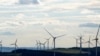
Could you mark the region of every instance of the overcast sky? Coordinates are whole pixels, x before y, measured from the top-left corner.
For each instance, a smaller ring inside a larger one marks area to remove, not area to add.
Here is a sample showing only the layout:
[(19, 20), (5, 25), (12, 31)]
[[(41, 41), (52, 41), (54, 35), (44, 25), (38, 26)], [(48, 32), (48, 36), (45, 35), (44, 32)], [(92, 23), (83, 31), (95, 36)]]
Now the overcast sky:
[[(51, 37), (43, 28), (45, 27), (52, 35), (57, 36), (64, 34), (66, 34), (66, 36), (64, 36), (56, 40), (56, 46), (59, 47), (71, 47), (75, 46), (75, 39), (73, 38), (78, 38), (78, 36), (83, 35), (84, 40), (87, 41), (90, 35), (92, 39), (94, 39), (97, 31), (98, 25), (99, 23), (100, 25), (100, 1), (98, 0), (39, 0), (40, 4), (17, 4), (19, 3), (18, 0), (0, 0), (0, 39), (3, 40), (3, 45), (5, 46), (9, 46), (13, 47), (9, 44), (14, 43), (15, 40), (18, 39), (18, 45), (21, 47), (25, 46), (26, 47), (35, 46), (36, 43), (35, 40), (41, 40), (39, 41), (43, 42), (47, 41), (44, 39), (47, 38)], [(52, 46), (52, 37), (50, 41), (50, 46)], [(87, 46), (87, 44), (82, 45), (85, 46)], [(94, 40), (93, 43), (95, 43)], [(69, 43), (70, 41), (70, 45)]]

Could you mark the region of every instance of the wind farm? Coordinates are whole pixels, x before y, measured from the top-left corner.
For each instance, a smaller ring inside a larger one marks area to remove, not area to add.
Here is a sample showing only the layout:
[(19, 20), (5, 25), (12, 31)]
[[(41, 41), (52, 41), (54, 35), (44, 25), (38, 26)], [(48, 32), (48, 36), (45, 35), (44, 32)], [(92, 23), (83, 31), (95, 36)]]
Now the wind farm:
[(100, 1), (98, 0), (1, 0), (0, 3), (0, 56), (100, 56), (100, 9)]
[[(50, 56), (48, 55), (53, 56), (66, 56), (66, 55), (70, 56), (74, 55), (72, 56), (78, 56), (76, 55), (81, 56), (99, 56), (100, 54), (99, 55), (100, 50), (99, 52), (100, 49), (97, 44), (98, 44), (98, 37), (100, 26), (100, 25), (99, 25), (96, 36), (96, 39), (91, 39), (91, 37), (88, 37), (88, 41), (86, 41), (84, 40), (82, 35), (78, 36), (80, 38), (72, 38), (75, 39), (76, 45), (76, 46), (69, 48), (56, 48), (56, 42), (57, 44), (56, 39), (58, 38), (62, 38), (60, 37), (64, 38), (62, 37), (66, 35), (66, 34), (55, 37), (46, 29), (44, 27), (44, 30), (51, 36), (47, 36), (51, 38), (46, 38), (45, 41), (36, 40), (35, 48), (33, 49), (22, 49), (19, 47), (18, 49), (17, 41), (18, 43), (18, 39), (16, 39), (14, 43), (10, 44), (14, 46), (14, 48), (12, 52), (7, 52), (9, 53), (2, 52), (3, 48), (2, 50), (3, 46), (2, 48), (2, 41), (0, 41), (1, 51), (2, 54), (0, 54), (1, 55), (5, 55), (3, 56), (7, 55), (10, 56), (8, 55), (12, 56), (10, 55), (14, 56), (18, 55), (19, 56), (28, 56), (26, 55), (33, 56), (31, 55), (37, 56), (41, 56), (42, 53), (44, 56)], [(95, 45), (91, 42), (95, 40), (96, 42), (96, 47), (92, 47), (89, 45)], [(52, 39), (53, 46), (52, 44), (52, 47), (54, 48), (52, 48), (49, 46), (50, 44), (49, 40)], [(86, 48), (83, 47), (84, 42), (85, 43), (87, 43), (88, 47)], [(84, 41), (85, 42), (82, 41), (83, 39)], [(23, 53), (26, 52), (28, 53)], [(79, 48), (78, 46), (79, 44)]]

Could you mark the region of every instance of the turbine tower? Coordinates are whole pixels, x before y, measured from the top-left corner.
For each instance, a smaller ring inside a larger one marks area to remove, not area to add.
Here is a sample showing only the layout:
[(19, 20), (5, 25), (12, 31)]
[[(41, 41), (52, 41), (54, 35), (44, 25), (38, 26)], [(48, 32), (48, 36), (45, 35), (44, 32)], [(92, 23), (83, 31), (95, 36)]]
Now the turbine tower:
[(2, 39), (0, 42), (1, 51), (2, 53)]
[(66, 34), (55, 37), (48, 31), (44, 28), (47, 33), (53, 38), (53, 42), (54, 46), (53, 49), (54, 47), (54, 56), (55, 56), (55, 51), (56, 43), (56, 39), (65, 35)]
[(100, 23), (97, 31), (96, 38), (94, 39), (96, 42), (96, 56), (98, 56), (98, 55), (97, 51), (98, 52), (97, 48), (98, 50), (97, 45), (98, 47), (98, 41), (99, 39), (98, 38), (100, 26)]
[(80, 36), (80, 56), (81, 56), (82, 52), (82, 36)]
[(15, 42), (16, 43), (10, 44), (15, 46), (15, 53), (16, 55), (16, 51), (18, 47), (17, 42), (17, 38)]
[(49, 42), (50, 38), (46, 39), (47, 41), (47, 48), (49, 51)]

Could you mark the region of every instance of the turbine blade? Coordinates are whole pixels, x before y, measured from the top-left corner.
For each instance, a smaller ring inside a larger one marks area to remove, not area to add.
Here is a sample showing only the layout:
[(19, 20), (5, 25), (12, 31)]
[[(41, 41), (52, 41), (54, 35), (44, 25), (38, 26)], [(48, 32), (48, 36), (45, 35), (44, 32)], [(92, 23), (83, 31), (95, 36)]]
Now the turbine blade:
[(16, 45), (14, 44), (9, 44), (12, 45)]
[(55, 38), (57, 38), (67, 35), (65, 34), (63, 35), (58, 36)]
[(94, 38), (96, 39), (92, 39), (94, 40), (98, 40), (98, 38)]
[(37, 45), (38, 43), (38, 41), (36, 40)]
[(2, 39), (0, 42), (1, 43), (2, 43)]
[(50, 40), (50, 38), (47, 39)]
[(100, 42), (98, 41), (99, 46), (100, 44)]
[(45, 40), (49, 40), (51, 38), (44, 38)]
[(42, 44), (46, 44), (48, 42), (46, 41)]
[(18, 40), (16, 39), (15, 43), (17, 43)]
[(74, 39), (77, 41), (81, 39), (73, 37), (73, 39)]
[(54, 37), (48, 30), (44, 28), (45, 32), (46, 31), (53, 39)]
[(96, 40), (97, 39), (92, 39), (92, 41)]
[(93, 47), (93, 43), (90, 42), (90, 43)]
[(50, 40), (52, 38), (47, 39)]
[(82, 41), (82, 44), (89, 43), (89, 41), (85, 42), (86, 41)]
[(100, 25), (100, 23), (98, 29), (96, 36), (97, 39), (98, 37), (99, 31)]
[(85, 42), (83, 43), (89, 43), (89, 41)]

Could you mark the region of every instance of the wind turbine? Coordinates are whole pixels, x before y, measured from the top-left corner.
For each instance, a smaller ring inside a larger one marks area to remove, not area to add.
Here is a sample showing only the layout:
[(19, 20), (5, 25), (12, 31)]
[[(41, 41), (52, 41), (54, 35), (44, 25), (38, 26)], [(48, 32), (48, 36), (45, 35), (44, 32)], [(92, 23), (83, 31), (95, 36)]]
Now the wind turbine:
[(16, 46), (15, 47), (15, 53), (16, 55), (16, 51), (18, 47), (17, 42), (19, 40), (16, 39), (15, 43), (11, 44), (12, 45)]
[(38, 42), (40, 50), (41, 50), (41, 48), (42, 44), (39, 40), (39, 44)]
[(2, 53), (2, 39), (0, 42), (1, 50)]
[(79, 36), (80, 40), (80, 56), (82, 53), (82, 37), (84, 36)]
[(47, 41), (47, 48), (49, 51), (49, 42), (50, 38), (46, 39)]
[(38, 51), (39, 49), (39, 43), (36, 39), (36, 45)]
[(88, 43), (88, 56), (90, 56), (90, 44), (93, 45), (91, 42), (91, 37), (88, 38), (90, 39), (86, 42), (84, 43)]
[(53, 49), (54, 47), (54, 56), (55, 56), (55, 51), (56, 43), (56, 39), (60, 37), (65, 36), (65, 34), (63, 35), (58, 36), (54, 37), (51, 33), (44, 28), (47, 33), (53, 38), (53, 42), (54, 46)]
[(46, 40), (44, 43), (41, 43), (43, 46), (44, 51), (45, 49)]
[(100, 26), (100, 23), (97, 31), (96, 38), (94, 39), (96, 42), (96, 51), (95, 49), (96, 53), (96, 56), (99, 54), (97, 52), (99, 51), (97, 50), (98, 48), (97, 49), (98, 43), (99, 38), (98, 40), (98, 38)]
[(74, 38), (76, 42), (76, 47), (78, 47), (78, 41), (79, 39), (78, 38)]

